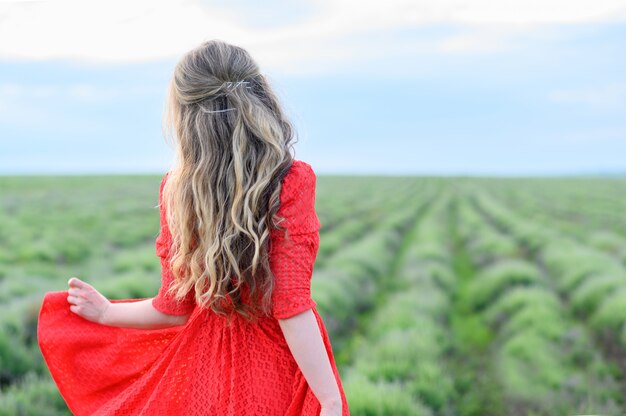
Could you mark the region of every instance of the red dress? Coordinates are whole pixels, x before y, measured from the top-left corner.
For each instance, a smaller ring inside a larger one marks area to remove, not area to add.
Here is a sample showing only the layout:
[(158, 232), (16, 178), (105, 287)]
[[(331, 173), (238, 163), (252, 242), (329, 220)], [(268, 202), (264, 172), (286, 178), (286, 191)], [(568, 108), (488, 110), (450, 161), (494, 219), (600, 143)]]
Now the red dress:
[[(277, 230), (273, 230), (270, 261), (276, 280), (271, 317), (262, 317), (258, 323), (248, 323), (237, 314), (231, 326), (225, 326), (225, 320), (208, 309), (197, 307), (192, 292), (185, 301), (179, 304), (165, 294), (165, 290), (172, 281), (172, 274), (166, 263), (171, 240), (163, 209), (160, 213), (161, 229), (156, 241), (156, 253), (161, 259), (162, 272), (161, 289), (151, 303), (158, 311), (175, 315), (192, 313), (186, 325), (161, 329), (136, 329), (102, 325), (89, 321), (70, 311), (67, 290), (45, 293), (40, 311), (37, 332), (40, 349), (56, 385), (71, 411), (78, 416), (131, 415), (135, 416), (266, 415), (312, 416), (320, 414), (320, 404), (300, 370), (289, 349), (277, 319), (287, 318), (312, 308), (317, 320), (334, 374), (342, 396), (344, 416), (350, 413), (333, 355), (329, 338), (310, 291), (310, 281), (319, 244), (320, 223), (314, 209), (316, 177), (311, 165), (296, 159), (283, 181), (279, 214), (287, 219), (281, 224), (288, 229), (293, 245)], [(146, 298), (110, 300), (115, 303), (139, 301)], [(159, 200), (161, 201), (166, 174), (161, 183)]]

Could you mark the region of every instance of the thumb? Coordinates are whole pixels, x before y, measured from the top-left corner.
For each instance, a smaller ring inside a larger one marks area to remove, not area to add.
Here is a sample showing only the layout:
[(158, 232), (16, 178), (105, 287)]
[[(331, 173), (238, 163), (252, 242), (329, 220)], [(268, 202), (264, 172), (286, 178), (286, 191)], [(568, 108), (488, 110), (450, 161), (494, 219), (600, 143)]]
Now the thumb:
[(90, 286), (89, 284), (81, 280), (76, 277), (73, 277), (68, 280), (68, 284), (71, 286), (79, 288), (85, 288)]

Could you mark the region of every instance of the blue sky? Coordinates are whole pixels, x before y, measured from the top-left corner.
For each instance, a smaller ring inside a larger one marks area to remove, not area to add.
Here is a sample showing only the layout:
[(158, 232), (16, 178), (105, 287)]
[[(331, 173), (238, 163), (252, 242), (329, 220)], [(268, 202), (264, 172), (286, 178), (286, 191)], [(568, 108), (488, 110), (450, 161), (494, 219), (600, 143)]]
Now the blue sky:
[(205, 39), (219, 38), (247, 48), (269, 77), (297, 129), (296, 157), (307, 161), (321, 174), (528, 175), (626, 172), (626, 37), (626, 3), (608, 0), (592, 5), (577, 1), (547, 0), (536, 5), (525, 1), (505, 0), (507, 8), (495, 9), (485, 0), (462, 8), (454, 1), (429, 2), (393, 0), (386, 2), (323, 1), (301, 2), (273, 1), (264, 2), (238, 1), (223, 3), (204, 1), (120, 1), (114, 0), (89, 10), (79, 2), (17, 2), (0, 4), (0, 19), (0, 43), (0, 174), (65, 173), (162, 173), (171, 164), (173, 153), (162, 137), (161, 122), (165, 89), (173, 67), (182, 54)]

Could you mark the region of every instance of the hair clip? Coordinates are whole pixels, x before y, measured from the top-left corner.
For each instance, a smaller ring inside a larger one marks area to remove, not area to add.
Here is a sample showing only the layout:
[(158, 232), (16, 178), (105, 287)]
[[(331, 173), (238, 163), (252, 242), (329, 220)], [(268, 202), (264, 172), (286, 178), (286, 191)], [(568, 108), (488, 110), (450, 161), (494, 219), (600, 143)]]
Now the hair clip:
[(216, 113), (229, 111), (234, 110), (236, 110), (236, 108), (229, 108), (221, 110), (206, 110), (201, 107), (201, 111), (205, 113)]
[[(247, 89), (251, 89), (251, 87), (247, 85), (247, 84), (251, 83), (249, 81), (245, 81), (241, 80), (243, 81), (237, 81), (236, 83), (232, 82), (225, 82), (221, 85), (228, 87), (227, 88), (235, 88), (240, 85), (242, 84), (246, 84), (246, 87)], [(233, 86), (233, 84), (235, 84), (234, 87)]]

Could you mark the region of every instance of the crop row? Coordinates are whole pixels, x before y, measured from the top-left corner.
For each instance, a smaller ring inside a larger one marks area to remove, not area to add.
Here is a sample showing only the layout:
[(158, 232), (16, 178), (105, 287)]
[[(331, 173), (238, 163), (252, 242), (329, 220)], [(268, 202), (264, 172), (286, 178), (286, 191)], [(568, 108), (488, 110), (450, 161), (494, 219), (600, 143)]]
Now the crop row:
[(626, 191), (626, 180), (600, 180), (596, 178), (561, 178), (519, 179), (492, 180), (482, 184), (482, 189), (487, 190), (509, 206), (522, 209), (534, 217), (544, 212), (550, 212), (557, 221), (565, 225), (569, 222), (569, 228), (573, 231), (584, 231), (590, 229), (613, 229), (624, 236), (626, 220), (622, 214), (626, 208), (626, 201), (623, 197)]
[[(377, 294), (388, 290), (385, 277), (391, 268), (398, 250), (402, 243), (406, 228), (415, 222), (427, 209), (436, 190), (432, 190), (421, 195), (413, 197), (413, 203), (392, 211), (373, 229), (364, 237), (334, 252), (320, 268), (315, 268), (312, 280), (312, 294), (324, 319), (330, 337), (336, 350), (343, 350), (342, 346), (348, 338), (357, 323), (356, 318), (374, 307)], [(341, 355), (337, 359), (342, 360)]]
[(445, 240), (445, 228), (440, 217), (441, 207), (447, 204), (448, 197), (442, 196), (437, 200), (424, 218), (407, 231), (406, 247), (401, 252), (398, 265), (392, 274), (385, 278), (393, 281), (393, 289), (368, 323), (367, 331), (359, 341), (354, 353), (356, 359), (345, 375), (344, 384), (352, 413), (356, 415), (411, 416), (443, 414), (451, 414), (454, 397), (454, 387), (452, 377), (446, 365), (445, 359), (450, 343), (446, 318), (450, 300), (448, 295), (454, 284), (454, 275), (450, 267), (450, 256)]
[[(357, 241), (338, 240), (345, 243), (321, 255), (329, 260), (328, 267), (316, 268), (313, 284), (314, 297), (318, 302), (321, 313), (325, 313), (333, 340), (344, 341), (348, 338), (354, 322), (354, 315), (372, 307), (374, 292), (382, 288), (378, 284), (394, 256), (394, 251), (401, 241), (403, 228), (420, 215), (417, 193), (403, 194), (399, 197), (390, 198), (393, 192), (389, 190), (390, 211), (380, 218), (378, 212), (370, 211), (372, 219), (380, 219), (365, 224), (369, 229), (363, 228)], [(14, 276), (0, 280), (0, 291), (3, 313), (0, 319), (0, 380), (5, 387), (12, 387), (0, 395), (0, 413), (5, 410), (10, 414), (20, 406), (35, 406), (40, 409), (50, 405), (36, 405), (36, 403), (63, 403), (47, 373), (36, 342), (36, 321), (42, 293), (46, 290), (59, 290), (54, 277), (44, 277), (54, 262), (52, 258), (48, 263), (41, 261), (42, 277), (31, 276), (27, 279), (18, 279)], [(129, 261), (147, 266), (140, 272), (135, 267), (119, 269), (119, 273), (95, 283), (93, 275), (85, 280), (92, 282), (102, 293), (111, 298), (147, 297), (146, 276), (153, 275), (157, 268), (146, 267), (151, 263), (157, 264), (152, 240), (145, 248), (126, 248), (110, 261), (113, 272), (126, 252)], [(69, 267), (75, 267), (71, 275), (83, 276), (77, 266), (68, 265), (66, 270), (69, 277)], [(43, 390), (53, 394), (39, 400), (34, 400)], [(437, 190), (431, 186), (422, 193), (430, 197)]]
[(385, 220), (389, 212), (402, 211), (407, 206), (414, 206), (418, 203), (413, 196), (432, 192), (421, 182), (413, 182), (411, 188), (402, 187), (391, 192), (386, 189), (378, 195), (372, 196), (359, 193), (360, 198), (356, 199), (349, 204), (352, 208), (352, 212), (346, 212), (336, 206), (334, 201), (324, 205), (323, 201), (316, 204), (320, 207), (318, 215), (322, 224), (322, 232), (316, 267), (323, 267), (332, 254), (338, 252), (344, 247), (363, 237)]
[(601, 209), (595, 205), (598, 201), (592, 200), (593, 205), (588, 201), (578, 201), (570, 202), (561, 195), (548, 197), (535, 192), (527, 191), (522, 191), (511, 194), (505, 199), (499, 198), (509, 209), (513, 209), (516, 213), (532, 218), (535, 224), (548, 226), (556, 229), (586, 246), (590, 246), (613, 256), (626, 265), (626, 220), (623, 215), (623, 209), (612, 201), (610, 206)]
[(588, 321), (599, 335), (610, 338), (619, 343), (622, 348), (626, 348), (626, 269), (623, 264), (613, 257), (597, 249), (582, 244), (560, 233), (538, 225), (526, 223), (514, 213), (503, 209), (492, 199), (483, 194), (478, 202), (500, 226), (518, 238), (521, 244), (528, 245), (538, 260), (549, 270), (562, 297), (569, 302), (577, 315)]
[[(610, 373), (611, 368), (595, 348), (584, 327), (571, 318), (552, 287), (549, 278), (540, 267), (525, 257), (511, 236), (501, 233), (494, 229), (466, 202), (462, 210), (468, 252), (479, 269), (470, 288), (473, 309), (481, 315), (494, 335), (491, 347), (497, 376), (501, 383), (505, 415), (525, 415), (529, 413), (550, 415), (595, 412), (613, 414), (619, 410), (620, 392), (618, 383)], [(485, 240), (499, 243), (500, 249), (491, 253), (491, 258), (485, 258)]]

